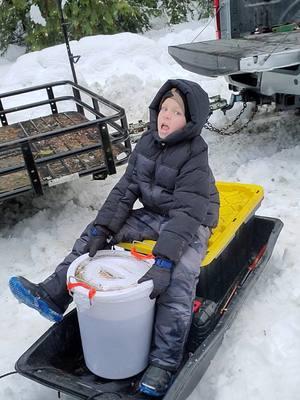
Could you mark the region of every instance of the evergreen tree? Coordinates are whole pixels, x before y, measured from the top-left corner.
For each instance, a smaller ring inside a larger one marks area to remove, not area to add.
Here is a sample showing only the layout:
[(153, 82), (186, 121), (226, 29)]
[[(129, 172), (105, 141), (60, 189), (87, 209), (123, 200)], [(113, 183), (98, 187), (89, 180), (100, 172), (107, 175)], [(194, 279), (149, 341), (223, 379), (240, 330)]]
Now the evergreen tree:
[[(188, 15), (200, 10), (203, 12), (201, 16), (206, 16), (212, 11), (212, 0), (184, 0), (177, 2), (170, 0), (67, 0), (63, 2), (65, 19), (68, 23), (69, 39), (79, 39), (84, 36), (99, 34), (110, 34), (124, 31), (139, 32), (149, 29), (151, 17), (163, 14), (167, 15), (170, 24), (175, 24), (186, 20)], [(57, 1), (62, 0), (4, 0), (0, 1), (0, 52), (5, 51), (10, 43), (24, 44), (28, 51), (36, 50), (63, 42), (63, 36), (60, 24), (60, 19)], [(34, 6), (38, 7), (45, 23), (41, 23), (32, 19), (31, 11)]]

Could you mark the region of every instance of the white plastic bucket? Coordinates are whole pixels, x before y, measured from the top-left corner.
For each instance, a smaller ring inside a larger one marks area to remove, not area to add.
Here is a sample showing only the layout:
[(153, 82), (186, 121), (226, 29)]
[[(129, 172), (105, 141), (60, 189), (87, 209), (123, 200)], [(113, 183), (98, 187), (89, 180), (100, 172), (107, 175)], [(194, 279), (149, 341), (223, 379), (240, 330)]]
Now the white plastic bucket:
[[(67, 272), (67, 282), (73, 284), (71, 289), (77, 310), (82, 344), (85, 361), (88, 369), (98, 376), (109, 379), (124, 379), (139, 373), (147, 366), (151, 340), (155, 300), (150, 300), (149, 296), (153, 288), (153, 281), (148, 281), (141, 284), (137, 284), (138, 279), (146, 273), (151, 265), (148, 261), (139, 260), (132, 256), (128, 251), (106, 250), (97, 252), (95, 257), (91, 259), (86, 253), (72, 262)], [(78, 286), (82, 284), (87, 287)]]

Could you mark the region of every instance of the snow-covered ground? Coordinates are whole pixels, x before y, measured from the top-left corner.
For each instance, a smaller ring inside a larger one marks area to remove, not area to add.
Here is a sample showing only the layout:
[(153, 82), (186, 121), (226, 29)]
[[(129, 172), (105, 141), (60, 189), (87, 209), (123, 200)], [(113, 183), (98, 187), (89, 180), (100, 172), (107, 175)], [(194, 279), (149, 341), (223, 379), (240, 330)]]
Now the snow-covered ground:
[[(217, 179), (262, 184), (265, 189), (265, 199), (258, 213), (281, 218), (285, 225), (268, 266), (226, 337), (210, 367), (189, 400), (295, 400), (300, 398), (300, 272), (298, 268), (300, 231), (300, 138), (299, 119), (291, 115), (274, 116), (269, 110), (262, 110), (259, 116), (259, 121), (252, 123), (246, 131), (234, 136), (221, 136), (205, 131), (203, 135), (209, 144), (211, 165)], [(92, 181), (88, 178), (52, 188), (41, 198), (24, 197), (1, 205), (0, 238), (1, 267), (0, 274), (0, 305), (1, 311), (0, 348), (0, 375), (13, 370), (16, 359), (51, 325), (35, 312), (17, 303), (8, 290), (7, 283), (10, 276), (20, 274), (36, 282), (46, 277), (70, 249), (76, 237), (92, 218), (114, 184), (122, 174), (123, 166), (116, 175), (104, 181)], [(174, 62), (167, 52), (167, 45), (192, 41), (203, 29), (208, 22), (204, 20), (141, 35), (126, 33), (108, 36), (87, 37), (77, 42), (71, 42), (72, 52), (82, 56), (76, 67), (79, 82), (126, 108), (129, 123), (147, 118), (147, 106), (158, 88), (169, 78), (184, 78), (198, 81), (210, 95), (219, 94), (228, 97), (226, 82), (222, 79), (210, 79), (187, 72)], [(0, 58), (0, 92), (62, 79), (72, 79), (65, 48), (61, 45), (21, 56), (22, 50), (12, 47), (6, 57)], [(55, 392), (14, 374), (0, 381), (0, 400), (51, 400), (56, 398)], [(225, 118), (220, 112), (214, 115), (211, 121), (220, 126), (236, 114), (238, 107)], [(196, 40), (214, 38), (214, 27), (211, 23)], [(25, 117), (33, 117), (29, 111)]]

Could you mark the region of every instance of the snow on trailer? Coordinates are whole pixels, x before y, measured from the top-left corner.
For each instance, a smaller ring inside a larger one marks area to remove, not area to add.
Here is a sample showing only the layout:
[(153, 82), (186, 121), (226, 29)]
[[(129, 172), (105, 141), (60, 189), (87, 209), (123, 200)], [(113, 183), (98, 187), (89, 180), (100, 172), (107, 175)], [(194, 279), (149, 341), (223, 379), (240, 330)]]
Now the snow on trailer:
[[(115, 174), (116, 166), (126, 163), (131, 152), (131, 146), (128, 134), (127, 123), (125, 112), (121, 107), (76, 84), (69, 81), (60, 81), (16, 91), (0, 94), (0, 118), (2, 126), (0, 130), (0, 201), (9, 198), (16, 196), (27, 191), (34, 190), (36, 194), (43, 194), (43, 186), (52, 186), (79, 178), (86, 175), (93, 175), (94, 179), (105, 179), (108, 174)], [(9, 124), (10, 118), (16, 118), (16, 114), (24, 111), (28, 114), (32, 113), (36, 117), (19, 122)], [(33, 93), (43, 99), (32, 103), (25, 100)], [(19, 105), (15, 106), (17, 100)], [(8, 106), (14, 104), (13, 108)]]

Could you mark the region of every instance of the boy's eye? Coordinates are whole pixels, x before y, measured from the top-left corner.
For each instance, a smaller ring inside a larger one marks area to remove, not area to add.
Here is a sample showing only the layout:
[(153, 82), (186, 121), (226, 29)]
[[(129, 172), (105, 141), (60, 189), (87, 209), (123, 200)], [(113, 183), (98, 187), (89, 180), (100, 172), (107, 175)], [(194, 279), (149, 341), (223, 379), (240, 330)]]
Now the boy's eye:
[(181, 116), (184, 114), (180, 111), (167, 108), (169, 107), (163, 106), (162, 106), (160, 110), (160, 112), (168, 112), (172, 113), (176, 116)]

